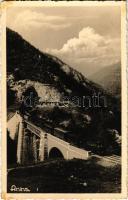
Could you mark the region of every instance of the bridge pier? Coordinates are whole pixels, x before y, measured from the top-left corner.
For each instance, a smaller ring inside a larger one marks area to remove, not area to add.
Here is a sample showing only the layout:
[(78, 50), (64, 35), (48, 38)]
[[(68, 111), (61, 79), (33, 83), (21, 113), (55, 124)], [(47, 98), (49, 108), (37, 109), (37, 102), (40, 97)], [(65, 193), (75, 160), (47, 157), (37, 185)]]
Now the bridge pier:
[(40, 137), (40, 142), (39, 153), (39, 157), (40, 161), (43, 161), (48, 159), (48, 140), (46, 132), (45, 135), (43, 132)]
[(19, 129), (18, 137), (17, 148), (17, 163), (20, 164), (21, 164), (22, 160), (22, 156), (23, 144), (24, 130), (24, 122), (22, 118), (20, 118)]
[(33, 148), (33, 153), (34, 161), (36, 164), (37, 160), (37, 146), (36, 139), (36, 135), (33, 135), (33, 146), (32, 144)]
[(29, 157), (28, 153), (28, 149), (29, 147), (28, 142), (29, 144), (28, 139), (29, 141), (28, 135), (26, 129), (24, 129), (24, 133), (22, 143), (22, 153), (21, 158), (22, 156), (21, 160), (22, 158), (21, 163), (24, 164), (28, 162), (28, 155)]
[(48, 154), (48, 138), (47, 133), (45, 133), (44, 138), (44, 160), (47, 160), (49, 155)]
[(66, 158), (68, 161), (69, 157), (69, 143), (67, 147), (67, 151), (66, 154), (67, 152)]
[(39, 152), (39, 157), (40, 161), (43, 161), (44, 159), (44, 135), (42, 133), (40, 139)]

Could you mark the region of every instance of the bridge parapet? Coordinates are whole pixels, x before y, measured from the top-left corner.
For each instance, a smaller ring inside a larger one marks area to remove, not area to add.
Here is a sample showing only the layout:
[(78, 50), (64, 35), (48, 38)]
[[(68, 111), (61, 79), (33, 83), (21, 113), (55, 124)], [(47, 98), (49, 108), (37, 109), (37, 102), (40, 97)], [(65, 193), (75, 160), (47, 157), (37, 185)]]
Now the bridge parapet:
[(84, 159), (88, 159), (90, 152), (83, 149), (81, 149), (77, 147), (70, 145), (69, 148), (69, 159), (75, 158)]
[(42, 129), (41, 129), (38, 127), (32, 124), (32, 123), (25, 120), (24, 122), (26, 123), (27, 127), (25, 127), (39, 137), (41, 136)]

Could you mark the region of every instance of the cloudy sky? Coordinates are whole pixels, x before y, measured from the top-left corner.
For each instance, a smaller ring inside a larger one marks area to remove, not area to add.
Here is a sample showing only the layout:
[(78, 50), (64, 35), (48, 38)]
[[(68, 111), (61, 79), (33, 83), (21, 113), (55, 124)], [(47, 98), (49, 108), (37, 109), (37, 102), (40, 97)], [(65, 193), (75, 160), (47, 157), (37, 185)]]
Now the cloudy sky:
[(24, 38), (36, 47), (41, 50), (57, 56), (65, 62), (82, 73), (87, 76), (106, 66), (112, 65), (120, 61), (120, 51), (121, 17), (121, 11), (119, 6), (95, 6), (91, 7), (83, 6), (79, 6), (75, 7), (71, 6), (69, 7), (40, 7), (9, 8), (7, 12), (7, 26), (21, 34)]

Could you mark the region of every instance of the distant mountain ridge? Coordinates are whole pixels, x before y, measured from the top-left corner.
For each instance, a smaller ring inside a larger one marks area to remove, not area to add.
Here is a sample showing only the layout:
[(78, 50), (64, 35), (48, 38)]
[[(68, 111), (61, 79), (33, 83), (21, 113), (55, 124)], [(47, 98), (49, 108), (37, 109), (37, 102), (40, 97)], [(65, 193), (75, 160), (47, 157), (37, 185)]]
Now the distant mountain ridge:
[(106, 90), (112, 94), (112, 95), (119, 96), (121, 95), (121, 63), (119, 62), (115, 64), (110, 66), (105, 67), (99, 71), (93, 74), (89, 77), (90, 79), (98, 84), (99, 84)]

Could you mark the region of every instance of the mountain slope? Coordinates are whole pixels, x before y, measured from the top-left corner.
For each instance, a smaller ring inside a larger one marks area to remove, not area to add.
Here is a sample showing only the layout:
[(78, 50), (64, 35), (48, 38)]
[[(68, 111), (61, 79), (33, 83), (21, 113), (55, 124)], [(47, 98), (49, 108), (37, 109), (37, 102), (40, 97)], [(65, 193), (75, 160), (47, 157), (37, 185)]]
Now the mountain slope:
[(90, 77), (91, 80), (101, 85), (101, 86), (112, 94), (118, 96), (122, 95), (121, 94), (121, 63), (117, 63), (111, 66), (108, 66), (99, 71), (92, 75)]
[(99, 93), (106, 96), (109, 107), (115, 99), (113, 98), (103, 90), (103, 88), (87, 79), (80, 73), (73, 69), (69, 66), (56, 57), (50, 55), (45, 53), (41, 52), (23, 39), (20, 35), (15, 32), (8, 29), (7, 30), (7, 70), (8, 74), (13, 74), (15, 81), (22, 80), (27, 80), (36, 81), (44, 84), (48, 84), (52, 86), (58, 90), (58, 92), (65, 96), (79, 96), (88, 95), (92, 96), (95, 93)]
[[(21, 110), (29, 111), (30, 118), (39, 126), (41, 126), (44, 118), (52, 122), (52, 126), (57, 127), (62, 127), (66, 129), (71, 133), (70, 140), (77, 145), (87, 149), (95, 150), (99, 149), (99, 152), (103, 151), (110, 152), (117, 152), (118, 146), (117, 141), (116, 143), (117, 135), (121, 135), (120, 112), (120, 102), (113, 96), (108, 93), (100, 86), (87, 79), (80, 73), (64, 63), (58, 58), (40, 51), (27, 42), (17, 33), (7, 28), (7, 67), (8, 95), (7, 103), (10, 104), (10, 96), (15, 105), (17, 101), (21, 104)], [(61, 102), (64, 98), (68, 98), (70, 103), (70, 107), (66, 106), (62, 107), (57, 106), (49, 107), (50, 106), (45, 107), (37, 105), (34, 111), (32, 110), (34, 106), (30, 109), (22, 106), (24, 99), (18, 100), (25, 95), (28, 97), (32, 90), (34, 92), (35, 96), (43, 99), (47, 96), (50, 101)], [(99, 99), (100, 106), (95, 106), (93, 100), (94, 94), (98, 95), (99, 93), (102, 98)], [(87, 97), (86, 102), (82, 103), (79, 106), (79, 101), (83, 102), (83, 97)], [(14, 101), (14, 93), (9, 91), (15, 91), (16, 99)], [(105, 99), (107, 103), (106, 108), (104, 104)]]

